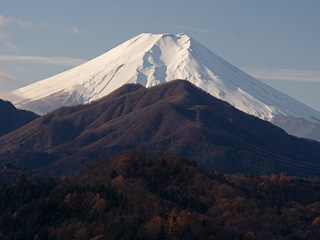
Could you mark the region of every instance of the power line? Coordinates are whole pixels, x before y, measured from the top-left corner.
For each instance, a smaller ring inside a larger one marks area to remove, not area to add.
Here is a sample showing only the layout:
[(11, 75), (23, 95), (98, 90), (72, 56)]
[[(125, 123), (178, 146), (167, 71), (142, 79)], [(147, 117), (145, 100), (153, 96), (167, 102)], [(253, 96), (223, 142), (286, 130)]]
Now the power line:
[(265, 150), (246, 142), (221, 128), (216, 124), (210, 120), (203, 117), (202, 116), (201, 120), (204, 124), (219, 131), (221, 133), (226, 137), (235, 142), (250, 150), (263, 156), (273, 160), (279, 164), (285, 166), (305, 171), (312, 171), (316, 170), (319, 171), (320, 165), (318, 164), (314, 164), (300, 161), (285, 157), (279, 155)]

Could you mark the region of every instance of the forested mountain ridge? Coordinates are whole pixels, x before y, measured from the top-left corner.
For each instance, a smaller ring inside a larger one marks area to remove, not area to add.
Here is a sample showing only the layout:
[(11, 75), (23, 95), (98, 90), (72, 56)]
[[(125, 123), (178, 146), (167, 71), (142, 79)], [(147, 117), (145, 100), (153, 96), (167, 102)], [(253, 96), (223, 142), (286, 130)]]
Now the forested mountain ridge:
[(88, 165), (78, 176), (44, 180), (39, 179), (37, 183), (32, 183), (22, 176), (15, 186), (0, 188), (0, 238), (5, 240), (10, 239), (101, 239), (221, 239), (225, 240), (238, 239), (255, 240), (276, 239), (302, 239), (317, 240), (320, 234), (320, 188), (320, 178), (309, 179), (294, 177), (284, 175), (260, 176), (252, 174), (222, 175), (215, 172), (211, 173), (199, 168), (194, 161), (163, 152), (147, 153), (139, 150), (125, 152), (106, 163), (100, 159), (92, 166)]
[(78, 106), (61, 108), (38, 119), (27, 125), (0, 138), (0, 160), (32, 170), (38, 173), (56, 175), (70, 175), (80, 170), (85, 162), (100, 155), (107, 158), (125, 149), (133, 149), (139, 147), (150, 150), (167, 150), (173, 153), (187, 157), (198, 162), (199, 166), (224, 173), (250, 172), (262, 174), (268, 174), (286, 172), (291, 175), (306, 176), (320, 175), (320, 143), (291, 136), (272, 124), (237, 110), (229, 104), (214, 97), (187, 81), (178, 80), (148, 88), (135, 84), (125, 85), (104, 98), (92, 103)]

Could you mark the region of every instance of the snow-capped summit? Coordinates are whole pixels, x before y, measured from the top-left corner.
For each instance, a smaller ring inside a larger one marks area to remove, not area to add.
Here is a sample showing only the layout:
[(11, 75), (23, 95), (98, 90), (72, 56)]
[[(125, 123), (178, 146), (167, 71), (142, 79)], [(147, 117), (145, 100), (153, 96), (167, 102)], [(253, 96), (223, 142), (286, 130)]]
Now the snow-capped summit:
[(155, 34), (143, 33), (129, 40), (98, 57), (81, 65), (62, 73), (11, 92), (17, 98), (12, 100), (17, 107), (34, 111), (41, 114), (49, 112), (61, 106), (86, 103), (103, 97), (126, 83), (138, 83), (144, 86), (149, 87), (176, 79), (184, 79), (189, 81), (218, 98), (227, 101), (235, 107), (247, 113), (269, 121), (278, 114), (299, 118), (303, 118), (311, 122), (320, 123), (320, 112), (313, 109), (259, 81), (224, 60), (195, 40), (184, 34), (173, 35), (169, 34)]

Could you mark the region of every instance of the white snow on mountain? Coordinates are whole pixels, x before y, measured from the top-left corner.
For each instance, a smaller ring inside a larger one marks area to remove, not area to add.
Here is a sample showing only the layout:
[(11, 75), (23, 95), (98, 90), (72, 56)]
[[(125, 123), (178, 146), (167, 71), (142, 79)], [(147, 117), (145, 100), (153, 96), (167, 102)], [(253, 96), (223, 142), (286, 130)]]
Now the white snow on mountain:
[(11, 92), (16, 98), (9, 99), (19, 108), (27, 109), (42, 114), (49, 112), (61, 106), (87, 103), (102, 97), (127, 83), (138, 83), (148, 87), (154, 86), (161, 83), (177, 79), (184, 79), (189, 81), (218, 98), (227, 101), (235, 107), (247, 113), (269, 121), (275, 116), (280, 114), (305, 119), (312, 122), (320, 123), (320, 112), (319, 112), (259, 81), (224, 60), (195, 40), (184, 34), (173, 35), (169, 34), (151, 34), (143, 33), (131, 39), (100, 56), (79, 66), (62, 73)]

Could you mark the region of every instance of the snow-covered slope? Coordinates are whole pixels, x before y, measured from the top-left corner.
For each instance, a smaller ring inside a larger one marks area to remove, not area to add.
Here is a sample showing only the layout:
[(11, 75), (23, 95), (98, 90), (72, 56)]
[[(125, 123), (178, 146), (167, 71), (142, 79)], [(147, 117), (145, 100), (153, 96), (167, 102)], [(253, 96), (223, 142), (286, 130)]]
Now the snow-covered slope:
[(72, 105), (90, 102), (104, 96), (127, 83), (138, 83), (148, 87), (154, 86), (161, 83), (177, 79), (184, 79), (189, 81), (218, 98), (226, 101), (243, 111), (263, 119), (271, 121), (274, 116), (281, 114), (305, 119), (312, 122), (320, 123), (320, 112), (313, 109), (259, 81), (224, 60), (195, 40), (184, 34), (173, 35), (167, 34), (141, 34), (131, 39), (102, 55), (75, 68), (54, 76), (19, 89), (12, 92), (16, 98), (12, 100), (17, 107), (30, 110), (43, 114), (64, 105)]

